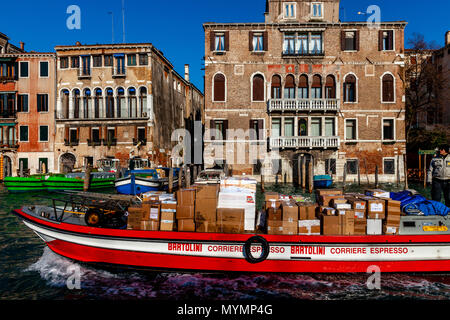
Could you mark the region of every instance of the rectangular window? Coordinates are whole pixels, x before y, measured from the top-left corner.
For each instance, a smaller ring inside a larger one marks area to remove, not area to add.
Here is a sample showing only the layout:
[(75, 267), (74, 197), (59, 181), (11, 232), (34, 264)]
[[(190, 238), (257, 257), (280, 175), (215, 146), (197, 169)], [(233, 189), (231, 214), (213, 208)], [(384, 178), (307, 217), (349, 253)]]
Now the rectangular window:
[(139, 54), (139, 65), (148, 65), (148, 55), (146, 54)]
[(384, 174), (388, 174), (392, 175), (395, 174), (395, 159), (384, 159), (383, 162), (384, 170)]
[(49, 138), (49, 127), (47, 126), (39, 126), (39, 142), (48, 142)]
[(19, 131), (19, 141), (22, 142), (28, 142), (29, 140), (29, 130), (28, 126), (20, 126)]
[(285, 118), (284, 121), (284, 136), (287, 137), (293, 137), (294, 135), (294, 118)]
[(125, 56), (121, 55), (118, 55), (114, 58), (116, 58), (116, 65), (115, 69), (116, 75), (125, 75)]
[(254, 140), (258, 141), (264, 138), (264, 127), (263, 129), (264, 123), (262, 119), (256, 120), (252, 120), (254, 119), (250, 120), (250, 140), (254, 141)]
[(329, 175), (330, 174), (336, 174), (336, 159), (326, 159), (325, 164), (325, 173)]
[(357, 50), (356, 47), (356, 31), (345, 31), (344, 34), (345, 35), (344, 42), (344, 50), (347, 51), (353, 51)]
[(75, 56), (71, 57), (71, 68), (79, 68), (79, 58), (78, 56)]
[(90, 67), (91, 69), (90, 60), (90, 56), (82, 56), (81, 58), (82, 62), (82, 66), (81, 73), (82, 76), (89, 76), (90, 74)]
[(312, 17), (319, 18), (323, 17), (322, 3), (311, 3), (311, 11)]
[(19, 158), (19, 170), (22, 169), (23, 171), (27, 171), (29, 167), (28, 166), (28, 158)]
[(40, 112), (47, 112), (49, 111), (48, 106), (48, 94), (37, 94), (37, 111)]
[(279, 118), (272, 118), (272, 123), (271, 136), (275, 138), (281, 136), (281, 119)]
[(358, 160), (347, 160), (346, 165), (347, 163), (347, 174), (353, 174), (353, 175), (358, 173)]
[(93, 67), (102, 67), (102, 56), (98, 56), (100, 55), (96, 56), (93, 56)]
[(311, 136), (316, 137), (321, 136), (322, 128), (322, 118), (311, 118)]
[(215, 33), (215, 51), (225, 51), (225, 34), (223, 33)]
[(345, 139), (348, 140), (357, 140), (357, 128), (356, 123), (357, 123), (356, 119), (348, 119), (346, 120), (345, 121), (345, 126), (346, 130)]
[(142, 142), (146, 141), (146, 128), (138, 128), (137, 131), (137, 135), (138, 141), (142, 141)]
[(383, 122), (383, 140), (395, 140), (394, 121), (394, 119), (384, 119)]
[(69, 58), (67, 57), (61, 57), (60, 60), (60, 69), (65, 69), (69, 67)]
[(28, 78), (29, 76), (29, 62), (23, 61), (21, 62), (20, 63), (20, 77), (23, 78)]
[(136, 66), (136, 56), (135, 54), (131, 54), (127, 56), (128, 60), (127, 62), (128, 66)]
[(29, 111), (28, 100), (28, 94), (20, 94), (18, 95), (17, 110), (19, 112), (27, 112)]
[(335, 119), (333, 118), (326, 118), (325, 121), (325, 136), (330, 137), (331, 137), (335, 136)]
[[(227, 135), (228, 121), (226, 120), (213, 120), (212, 127), (211, 126), (212, 132), (212, 140), (225, 140), (227, 139)], [(220, 136), (216, 136), (219, 134), (220, 134)]]
[(92, 141), (94, 142), (98, 142), (96, 143), (100, 142), (100, 132), (99, 128), (93, 128), (91, 133), (92, 135)]
[(264, 37), (263, 33), (254, 33), (253, 36), (253, 51), (255, 52), (259, 52), (264, 51)]
[(274, 175), (278, 175), (282, 174), (282, 160), (280, 159), (272, 159), (272, 172)]
[(78, 129), (74, 128), (71, 128), (69, 134), (69, 139), (70, 143), (78, 143)]
[(323, 32), (300, 32), (294, 33), (290, 32), (284, 34), (283, 47), (283, 55), (321, 55), (324, 53), (323, 46)]
[(49, 69), (48, 65), (49, 66), (47, 61), (42, 61), (44, 62), (40, 62), (40, 77), (44, 77), (44, 78), (49, 76)]
[(113, 66), (113, 59), (112, 55), (105, 55), (104, 58), (104, 65), (107, 66)]
[(296, 3), (285, 3), (284, 8), (284, 17), (290, 19), (297, 17), (296, 16)]
[(380, 31), (381, 39), (381, 49), (384, 51), (394, 50), (394, 31), (392, 30), (382, 30), (384, 31)]

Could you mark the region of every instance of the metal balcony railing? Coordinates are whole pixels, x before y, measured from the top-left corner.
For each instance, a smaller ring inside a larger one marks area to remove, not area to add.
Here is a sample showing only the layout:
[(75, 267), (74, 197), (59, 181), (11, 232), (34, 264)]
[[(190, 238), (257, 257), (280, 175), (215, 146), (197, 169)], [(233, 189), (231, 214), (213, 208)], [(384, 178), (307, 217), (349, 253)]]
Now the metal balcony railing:
[(269, 138), (270, 148), (273, 149), (277, 148), (282, 149), (287, 149), (291, 148), (294, 149), (307, 148), (311, 149), (318, 148), (318, 149), (339, 148), (340, 146), (340, 137), (301, 137), (295, 136), (293, 137), (283, 137)]
[(268, 103), (268, 112), (299, 112), (328, 111), (332, 111), (336, 112), (340, 110), (340, 99), (270, 99)]

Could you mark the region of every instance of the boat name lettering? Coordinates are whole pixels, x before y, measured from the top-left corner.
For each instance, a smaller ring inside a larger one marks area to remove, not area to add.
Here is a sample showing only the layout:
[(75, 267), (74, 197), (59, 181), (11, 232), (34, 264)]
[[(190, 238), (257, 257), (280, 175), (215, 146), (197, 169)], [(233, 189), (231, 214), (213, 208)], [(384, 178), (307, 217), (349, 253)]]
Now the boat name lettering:
[(331, 248), (330, 251), (331, 254), (337, 254), (337, 255), (341, 254), (345, 255), (346, 254), (369, 254), (367, 253), (374, 254), (407, 254), (408, 252), (408, 248), (386, 247), (381, 248), (377, 247), (368, 248), (358, 247), (355, 247), (351, 248)]
[(202, 252), (202, 244), (198, 244), (180, 243), (168, 243), (168, 250), (171, 251), (177, 251), (196, 252)]
[(320, 247), (302, 246), (292, 246), (291, 249), (291, 254), (301, 254), (320, 255), (325, 255), (325, 249), (324, 247)]

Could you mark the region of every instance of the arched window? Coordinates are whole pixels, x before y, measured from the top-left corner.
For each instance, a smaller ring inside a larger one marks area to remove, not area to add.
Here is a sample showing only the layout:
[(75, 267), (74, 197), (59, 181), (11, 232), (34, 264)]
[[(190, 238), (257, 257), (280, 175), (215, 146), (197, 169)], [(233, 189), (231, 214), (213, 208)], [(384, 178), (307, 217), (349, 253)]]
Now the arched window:
[(336, 99), (336, 84), (335, 79), (333, 75), (329, 75), (326, 77), (325, 92), (325, 98), (328, 99)]
[(299, 79), (298, 92), (298, 98), (301, 99), (308, 99), (309, 97), (309, 92), (308, 77), (305, 75), (301, 75)]
[(224, 75), (222, 74), (217, 74), (214, 76), (213, 93), (213, 100), (219, 102), (223, 102), (225, 101), (226, 89), (226, 80)]
[(62, 104), (62, 113), (63, 118), (68, 119), (69, 119), (69, 90), (65, 89), (66, 90), (62, 90), (61, 94)]
[(147, 113), (147, 88), (143, 87), (140, 88), (139, 97), (139, 104), (138, 117), (144, 117), (144, 113)]
[(128, 89), (128, 104), (129, 114), (131, 118), (136, 118), (137, 116), (137, 104), (136, 89), (132, 87)]
[(88, 88), (87, 87), (84, 91), (83, 104), (83, 110), (84, 118), (86, 119), (90, 117), (90, 113), (92, 109), (92, 103), (91, 94), (91, 90)]
[(264, 89), (265, 83), (263, 75), (257, 74), (253, 76), (253, 84), (252, 101), (264, 101)]
[(107, 88), (106, 91), (106, 118), (114, 118), (114, 113), (115, 115), (114, 108), (114, 93), (113, 89), (109, 88)]
[(80, 118), (80, 90), (78, 89), (74, 89), (73, 92), (73, 98), (74, 114), (74, 118), (76, 119)]
[(101, 111), (100, 111), (103, 107), (102, 90), (98, 88), (95, 90), (94, 111), (94, 117), (96, 118), (100, 118), (100, 115)]
[(294, 76), (290, 75), (287, 75), (285, 83), (284, 92), (284, 98), (287, 99), (295, 99), (295, 81)]
[(356, 78), (355, 76), (350, 74), (345, 77), (344, 86), (344, 102), (356, 102)]
[(125, 91), (124, 88), (120, 87), (117, 90), (117, 117), (120, 118), (126, 118), (128, 117), (127, 110), (125, 95)]
[(390, 74), (385, 74), (382, 79), (382, 101), (385, 102), (394, 102), (394, 77)]
[(271, 98), (274, 99), (281, 99), (281, 78), (279, 75), (275, 75), (272, 77), (271, 92)]
[(314, 99), (322, 99), (322, 79), (320, 75), (314, 75), (313, 78), (312, 86), (311, 91), (311, 98)]

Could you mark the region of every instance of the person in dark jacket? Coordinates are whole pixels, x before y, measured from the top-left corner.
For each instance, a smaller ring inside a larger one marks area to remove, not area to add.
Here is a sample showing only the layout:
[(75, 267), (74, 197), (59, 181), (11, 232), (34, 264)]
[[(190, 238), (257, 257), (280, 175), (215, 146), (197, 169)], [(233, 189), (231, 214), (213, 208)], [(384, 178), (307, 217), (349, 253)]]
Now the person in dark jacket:
[(441, 201), (442, 193), (444, 193), (445, 205), (450, 208), (450, 154), (449, 145), (442, 145), (435, 156), (432, 160), (428, 172), (428, 181), (432, 186), (432, 200), (440, 202)]

